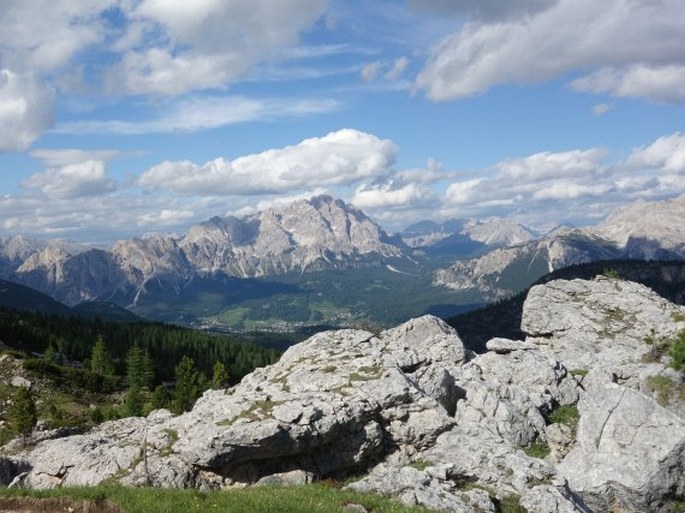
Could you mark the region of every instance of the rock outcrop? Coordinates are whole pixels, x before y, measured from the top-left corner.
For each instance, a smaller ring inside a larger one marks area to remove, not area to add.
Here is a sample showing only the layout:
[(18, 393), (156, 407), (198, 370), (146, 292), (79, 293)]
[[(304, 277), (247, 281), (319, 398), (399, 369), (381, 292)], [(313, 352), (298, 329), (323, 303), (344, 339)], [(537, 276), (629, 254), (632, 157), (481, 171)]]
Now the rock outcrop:
[(517, 501), (530, 512), (665, 512), (685, 491), (685, 429), (681, 397), (664, 398), (650, 386), (652, 376), (671, 378), (674, 391), (683, 386), (681, 374), (669, 368), (667, 353), (653, 354), (648, 340), (664, 341), (685, 327), (685, 311), (637, 284), (604, 279), (596, 281), (557, 281), (531, 289), (523, 315), (527, 341), (492, 339), (487, 353), (478, 356), (465, 349), (456, 332), (436, 317), (425, 316), (378, 334), (358, 329), (323, 332), (289, 349), (277, 364), (257, 370), (232, 389), (206, 392), (190, 412), (176, 417), (161, 409), (146, 417), (107, 422), (85, 434), (41, 440), (31, 447), (9, 446), (0, 462), (0, 478), (7, 484), (43, 488), (117, 481), (126, 484), (210, 489), (271, 483), (304, 484), (318, 479), (360, 476), (349, 487), (396, 496), (405, 503), (464, 513), (499, 511), (504, 501)]

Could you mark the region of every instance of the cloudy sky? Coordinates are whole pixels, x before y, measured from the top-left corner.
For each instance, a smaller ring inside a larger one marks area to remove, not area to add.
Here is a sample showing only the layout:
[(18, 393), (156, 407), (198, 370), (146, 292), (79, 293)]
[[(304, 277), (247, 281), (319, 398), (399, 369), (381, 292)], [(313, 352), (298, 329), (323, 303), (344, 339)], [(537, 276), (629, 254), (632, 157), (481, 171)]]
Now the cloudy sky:
[(214, 215), (241, 214), (324, 192), (355, 204), (392, 232), (420, 219), (509, 216), (530, 225), (595, 223), (618, 205), (639, 199), (654, 200), (685, 193), (685, 4), (684, 0), (293, 0), (0, 0), (0, 237), (19, 234), (44, 238), (67, 238), (99, 245), (150, 231), (178, 233)]

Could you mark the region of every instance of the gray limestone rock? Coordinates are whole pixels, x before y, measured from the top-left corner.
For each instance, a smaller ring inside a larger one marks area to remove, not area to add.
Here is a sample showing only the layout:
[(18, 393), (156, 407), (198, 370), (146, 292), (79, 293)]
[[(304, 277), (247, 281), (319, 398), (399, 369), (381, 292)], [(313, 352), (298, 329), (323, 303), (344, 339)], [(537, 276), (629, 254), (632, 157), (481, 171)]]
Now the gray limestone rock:
[(613, 384), (609, 384), (585, 394), (579, 404), (580, 418), (575, 446), (558, 466), (559, 472), (568, 479), (570, 485), (594, 511), (607, 511), (618, 506), (625, 512), (635, 513), (647, 511), (658, 511), (668, 497), (684, 495), (685, 485), (685, 422), (650, 398), (629, 388)]

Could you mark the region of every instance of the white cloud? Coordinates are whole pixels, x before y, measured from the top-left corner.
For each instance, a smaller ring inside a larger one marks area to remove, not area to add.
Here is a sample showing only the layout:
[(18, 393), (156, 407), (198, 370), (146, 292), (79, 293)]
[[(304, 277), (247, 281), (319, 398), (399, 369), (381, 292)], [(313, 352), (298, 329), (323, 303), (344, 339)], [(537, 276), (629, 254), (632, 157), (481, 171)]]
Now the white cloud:
[(52, 125), (53, 119), (53, 91), (41, 82), (33, 74), (18, 74), (6, 69), (0, 69), (0, 151), (23, 150), (29, 147), (42, 133), (46, 129)]
[(575, 183), (569, 180), (559, 180), (535, 191), (532, 195), (532, 200), (566, 200), (589, 196), (599, 196), (608, 193), (613, 187), (607, 184), (594, 185)]
[(612, 104), (604, 103), (600, 103), (595, 105), (592, 107), (592, 113), (596, 116), (600, 116), (612, 110), (613, 110), (614, 106)]
[(454, 182), (447, 187), (441, 212), (441, 217), (471, 215), (479, 217), (491, 215), (516, 215), (528, 224), (543, 224), (547, 222), (593, 222), (605, 216), (617, 205), (640, 198), (660, 199), (685, 192), (685, 136), (677, 133), (657, 139), (651, 144), (634, 149), (625, 160), (606, 164), (607, 152), (600, 148), (562, 152), (541, 152), (527, 157), (500, 162), (488, 169), (480, 171), (481, 177)]
[(608, 93), (617, 97), (647, 97), (653, 101), (665, 103), (685, 103), (685, 65), (679, 65), (656, 66), (635, 65), (625, 69), (603, 68), (589, 75), (575, 80), (570, 84), (574, 90), (596, 93)]
[(374, 80), (377, 76), (380, 71), (382, 62), (376, 61), (371, 63), (364, 65), (361, 70), (361, 77), (364, 82), (370, 82)]
[(123, 90), (133, 94), (180, 94), (191, 90), (221, 87), (242, 77), (249, 68), (282, 48), (292, 46), (297, 40), (300, 32), (309, 27), (322, 15), (327, 4), (326, 0), (234, 0), (230, 2), (215, 0), (202, 0), (190, 3), (158, 0), (144, 0), (129, 13), (132, 23), (117, 47), (124, 52), (121, 61), (110, 69), (106, 78), (109, 89), (113, 91)]
[(109, 149), (96, 150), (39, 148), (30, 152), (30, 156), (41, 161), (45, 167), (62, 167), (72, 164), (76, 164), (91, 160), (104, 161), (108, 161), (121, 155), (122, 151)]
[(165, 105), (160, 116), (149, 120), (134, 121), (106, 120), (77, 121), (58, 125), (54, 131), (58, 133), (80, 134), (105, 133), (128, 135), (134, 135), (152, 133), (191, 132), (211, 129), (243, 122), (312, 115), (325, 113), (335, 110), (339, 105), (337, 101), (329, 99), (254, 99), (237, 96), (195, 96)]
[(465, 204), (477, 201), (477, 198), (481, 197), (483, 193), (479, 190), (484, 181), (482, 178), (478, 178), (452, 183), (447, 189), (445, 195), (448, 202), (454, 204)]
[(136, 224), (142, 227), (146, 227), (152, 225), (159, 227), (177, 226), (179, 224), (191, 220), (195, 217), (195, 213), (191, 210), (181, 210), (163, 209), (158, 212), (152, 212), (141, 215), (137, 220)]
[(658, 139), (651, 144), (640, 148), (634, 149), (629, 156), (627, 160), (627, 165), (634, 169), (657, 169), (668, 173), (685, 174), (685, 136), (678, 132), (671, 135), (662, 137)]
[(99, 160), (87, 160), (77, 163), (69, 164), (59, 168), (49, 168), (43, 172), (35, 174), (21, 183), (23, 187), (31, 189), (40, 189), (47, 197), (62, 199), (76, 198), (99, 195), (114, 191), (116, 187), (115, 183), (107, 177), (104, 161)]
[(2, 15), (0, 19), (0, 62), (16, 70), (39, 72), (51, 71), (67, 64), (76, 53), (89, 45), (102, 41), (106, 32), (101, 13), (109, 7), (115, 4), (115, 0), (4, 0), (0, 3)]
[(384, 76), (387, 80), (394, 81), (399, 79), (405, 71), (409, 63), (409, 59), (405, 57), (400, 57), (395, 60), (389, 70), (386, 72)]
[(380, 139), (370, 134), (350, 129), (343, 129), (320, 138), (307, 139), (296, 145), (245, 156), (229, 161), (219, 158), (200, 166), (189, 161), (173, 162), (164, 162), (143, 173), (137, 181), (137, 185), (148, 190), (165, 189), (177, 194), (241, 195), (290, 192), (300, 188), (349, 184), (366, 178), (379, 176), (388, 172), (395, 159), (396, 147), (391, 141)]
[(372, 186), (362, 185), (357, 188), (351, 201), (358, 208), (371, 210), (383, 208), (400, 208), (405, 209), (416, 208), (427, 201), (434, 199), (434, 195), (416, 183), (409, 183), (396, 187), (391, 180), (387, 184)]
[(514, 182), (518, 181), (533, 182), (544, 180), (554, 180), (566, 178), (571, 175), (583, 176), (594, 174), (599, 169), (602, 158), (606, 155), (606, 151), (601, 149), (592, 149), (590, 150), (574, 150), (566, 152), (541, 152), (524, 158), (505, 161), (495, 167), (499, 170), (498, 178)]
[[(481, 93), (498, 84), (515, 83), (535, 83), (561, 76), (572, 71), (608, 68), (612, 72), (602, 72), (601, 78), (593, 77), (576, 81), (574, 87), (586, 90), (609, 90), (623, 96), (645, 96), (666, 101), (682, 101), (681, 69), (685, 63), (685, 33), (682, 29), (682, 21), (685, 17), (685, 3), (680, 0), (662, 0), (658, 2), (622, 0), (560, 0), (544, 10), (529, 13), (525, 20), (477, 20), (469, 22), (434, 48), (432, 56), (417, 78), (417, 88), (426, 90), (428, 96), (436, 100), (449, 100)], [(611, 79), (607, 84), (607, 73)]]

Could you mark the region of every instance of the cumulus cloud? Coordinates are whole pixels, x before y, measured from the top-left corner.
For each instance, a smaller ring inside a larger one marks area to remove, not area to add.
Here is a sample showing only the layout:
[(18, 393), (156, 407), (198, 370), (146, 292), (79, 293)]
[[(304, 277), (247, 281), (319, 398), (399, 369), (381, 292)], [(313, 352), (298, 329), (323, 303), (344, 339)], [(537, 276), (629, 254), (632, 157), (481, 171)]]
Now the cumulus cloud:
[(362, 185), (357, 188), (351, 201), (357, 208), (372, 210), (382, 208), (398, 208), (407, 209), (419, 207), (426, 202), (434, 199), (434, 195), (426, 189), (415, 183), (410, 183), (398, 186), (391, 181), (385, 184), (372, 186)]
[(660, 101), (682, 101), (682, 68), (685, 64), (685, 33), (682, 29), (682, 21), (685, 17), (685, 4), (680, 0), (664, 0), (657, 2), (614, 0), (599, 2), (592, 0), (560, 0), (529, 13), (524, 23), (516, 19), (474, 19), (434, 47), (431, 57), (417, 78), (416, 86), (434, 100), (449, 100), (481, 93), (498, 84), (515, 83), (534, 83), (554, 78), (577, 70), (601, 70), (573, 82), (576, 90), (608, 91), (618, 96), (643, 96)]
[(0, 151), (23, 150), (27, 148), (41, 135), (43, 131), (51, 126), (53, 121), (53, 91), (32, 74), (18, 74), (6, 69), (0, 69)]
[(634, 149), (629, 156), (627, 160), (627, 165), (632, 169), (657, 169), (668, 173), (685, 174), (685, 136), (678, 132), (671, 135), (662, 137), (650, 144), (643, 147)]
[(0, 62), (16, 70), (42, 72), (51, 71), (67, 64), (73, 55), (87, 46), (101, 41), (106, 33), (102, 12), (116, 3), (112, 0), (3, 0), (1, 4), (2, 8), (2, 16), (0, 20)]
[(40, 173), (35, 174), (21, 183), (23, 187), (31, 189), (39, 189), (50, 198), (65, 199), (99, 195), (114, 191), (116, 187), (116, 183), (107, 177), (104, 161), (98, 160), (86, 160), (75, 164), (69, 164), (59, 168), (50, 168)]
[(659, 199), (685, 192), (685, 136), (677, 133), (657, 139), (650, 144), (634, 149), (627, 158), (619, 162), (607, 163), (608, 152), (600, 148), (553, 153), (543, 152), (526, 157), (501, 162), (482, 172), (482, 176), (453, 182), (446, 190), (444, 198), (443, 215), (459, 213), (463, 215), (517, 215), (527, 217), (527, 222), (535, 224), (549, 221), (550, 215), (557, 222), (597, 219), (606, 216), (616, 205), (640, 198)]
[(230, 162), (220, 157), (201, 166), (189, 161), (173, 162), (164, 162), (148, 170), (139, 177), (137, 185), (148, 190), (165, 189), (177, 194), (241, 195), (291, 192), (299, 188), (349, 184), (356, 181), (385, 174), (394, 162), (397, 149), (391, 141), (380, 139), (373, 135), (350, 129), (343, 129), (320, 138), (309, 138), (295, 145), (238, 158)]
[(129, 13), (131, 24), (117, 46), (123, 53), (122, 60), (109, 70), (106, 79), (109, 89), (115, 91), (123, 90), (135, 94), (180, 94), (191, 90), (220, 87), (243, 76), (250, 67), (279, 49), (295, 44), (300, 32), (314, 23), (322, 14), (327, 4), (327, 0), (293, 0), (285, 3), (280, 0), (239, 0), (224, 2), (209, 0), (198, 2), (170, 2), (159, 0), (144, 0)]

